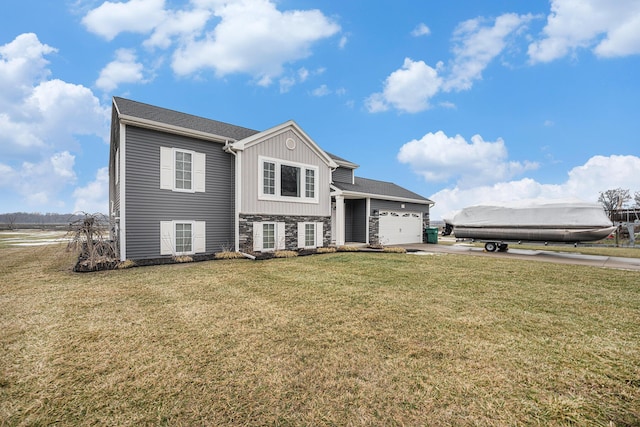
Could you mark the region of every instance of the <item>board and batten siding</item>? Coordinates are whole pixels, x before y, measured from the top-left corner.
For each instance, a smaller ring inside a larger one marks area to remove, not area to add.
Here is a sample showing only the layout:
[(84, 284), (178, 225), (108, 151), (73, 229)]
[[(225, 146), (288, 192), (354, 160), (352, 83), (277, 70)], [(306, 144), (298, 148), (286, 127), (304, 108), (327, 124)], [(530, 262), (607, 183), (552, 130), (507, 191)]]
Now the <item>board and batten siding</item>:
[[(233, 248), (235, 239), (235, 203), (234, 199), (235, 169), (233, 156), (223, 151), (222, 144), (130, 126), (126, 126), (126, 188), (125, 192), (126, 206), (126, 257), (133, 260), (160, 257), (160, 221), (180, 220), (206, 221), (206, 253), (220, 252), (223, 248)], [(195, 151), (206, 155), (205, 176), (205, 192), (188, 193), (160, 189), (160, 147), (169, 147)]]
[[(242, 153), (242, 181), (241, 212), (247, 214), (291, 215), (304, 216), (330, 216), (331, 212), (330, 199), (330, 169), (320, 156), (300, 138), (297, 133), (291, 130), (287, 130), (266, 140), (246, 148)], [(318, 167), (317, 185), (318, 197), (318, 203), (309, 203), (281, 201), (259, 200), (260, 178), (262, 172), (259, 162), (260, 156)], [(287, 138), (291, 138), (296, 142), (294, 150), (287, 148), (286, 143)]]

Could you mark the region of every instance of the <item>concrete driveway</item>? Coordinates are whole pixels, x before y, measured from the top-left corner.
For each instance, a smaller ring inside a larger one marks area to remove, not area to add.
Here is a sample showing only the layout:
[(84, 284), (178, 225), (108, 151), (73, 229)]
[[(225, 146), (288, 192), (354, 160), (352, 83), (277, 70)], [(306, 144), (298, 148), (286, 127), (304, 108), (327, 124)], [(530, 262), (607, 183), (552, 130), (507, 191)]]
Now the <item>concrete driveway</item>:
[(424, 254), (456, 254), (502, 258), (518, 259), (565, 264), (585, 265), (609, 268), (640, 271), (640, 258), (629, 258), (579, 254), (567, 252), (560, 252), (540, 250), (534, 250), (518, 249), (510, 246), (508, 252), (486, 252), (482, 247), (476, 247), (463, 243), (449, 244), (414, 244), (400, 245), (408, 251), (417, 255)]

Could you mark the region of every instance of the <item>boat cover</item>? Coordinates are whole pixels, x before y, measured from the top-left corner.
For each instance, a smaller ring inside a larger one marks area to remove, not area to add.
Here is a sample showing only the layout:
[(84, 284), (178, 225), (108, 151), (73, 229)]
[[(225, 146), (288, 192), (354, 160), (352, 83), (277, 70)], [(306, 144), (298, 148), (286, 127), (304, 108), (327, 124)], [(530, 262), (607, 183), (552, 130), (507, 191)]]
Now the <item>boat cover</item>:
[(522, 201), (514, 203), (479, 205), (465, 208), (457, 212), (451, 219), (445, 219), (445, 222), (456, 227), (529, 227), (554, 228), (611, 227), (612, 223), (606, 215), (602, 205), (584, 202), (568, 201), (530, 202)]

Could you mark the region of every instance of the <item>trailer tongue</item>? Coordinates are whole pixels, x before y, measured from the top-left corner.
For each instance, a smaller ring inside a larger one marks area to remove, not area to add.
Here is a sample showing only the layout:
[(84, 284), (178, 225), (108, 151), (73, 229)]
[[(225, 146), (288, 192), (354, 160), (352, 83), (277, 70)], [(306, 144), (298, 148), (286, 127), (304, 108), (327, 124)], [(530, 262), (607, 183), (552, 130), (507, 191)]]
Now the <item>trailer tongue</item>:
[(453, 233), (458, 239), (470, 239), (485, 242), (485, 249), (490, 252), (507, 250), (510, 242), (559, 242), (576, 244), (580, 242), (601, 240), (611, 234), (615, 228), (600, 205), (582, 202), (551, 201), (553, 202), (521, 202), (509, 204), (478, 205), (464, 208), (449, 219), (445, 219), (445, 233)]

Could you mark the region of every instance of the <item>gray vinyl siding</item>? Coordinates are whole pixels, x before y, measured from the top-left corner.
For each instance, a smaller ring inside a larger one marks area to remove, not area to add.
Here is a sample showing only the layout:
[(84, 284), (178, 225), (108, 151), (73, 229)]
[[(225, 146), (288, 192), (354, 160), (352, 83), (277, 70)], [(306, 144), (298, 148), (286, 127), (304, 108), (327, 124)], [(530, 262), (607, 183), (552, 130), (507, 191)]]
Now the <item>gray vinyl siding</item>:
[[(130, 259), (139, 259), (160, 257), (160, 221), (183, 220), (206, 221), (206, 252), (211, 253), (221, 251), (223, 247), (233, 248), (235, 240), (234, 177), (234, 157), (223, 151), (221, 144), (129, 126), (126, 126), (126, 210), (126, 257)], [(206, 191), (202, 193), (186, 193), (160, 189), (160, 150), (162, 146), (191, 150), (206, 154)]]
[[(370, 204), (371, 213), (372, 215), (374, 210), (384, 210), (399, 211), (416, 212), (429, 213), (429, 205), (418, 204), (414, 203), (391, 201), (375, 199), (371, 199)], [(401, 208), (401, 204), (405, 204), (405, 209)]]
[(350, 242), (366, 242), (366, 223), (367, 219), (366, 214), (366, 199), (349, 199), (345, 201), (345, 241)]
[(354, 173), (353, 169), (351, 169), (343, 167), (338, 167), (337, 169), (333, 171), (333, 181), (336, 182), (342, 182), (352, 184), (353, 182), (353, 173)]
[[(293, 130), (286, 130), (267, 139), (245, 149), (242, 153), (242, 204), (241, 213), (248, 214), (290, 215), (303, 216), (330, 216), (330, 169), (318, 154), (310, 147)], [(318, 167), (317, 185), (318, 195), (318, 203), (305, 203), (282, 201), (259, 200), (260, 178), (262, 171), (259, 165), (260, 156), (314, 166)], [(285, 142), (287, 138), (293, 138), (296, 142), (296, 149), (290, 150), (286, 147)]]

